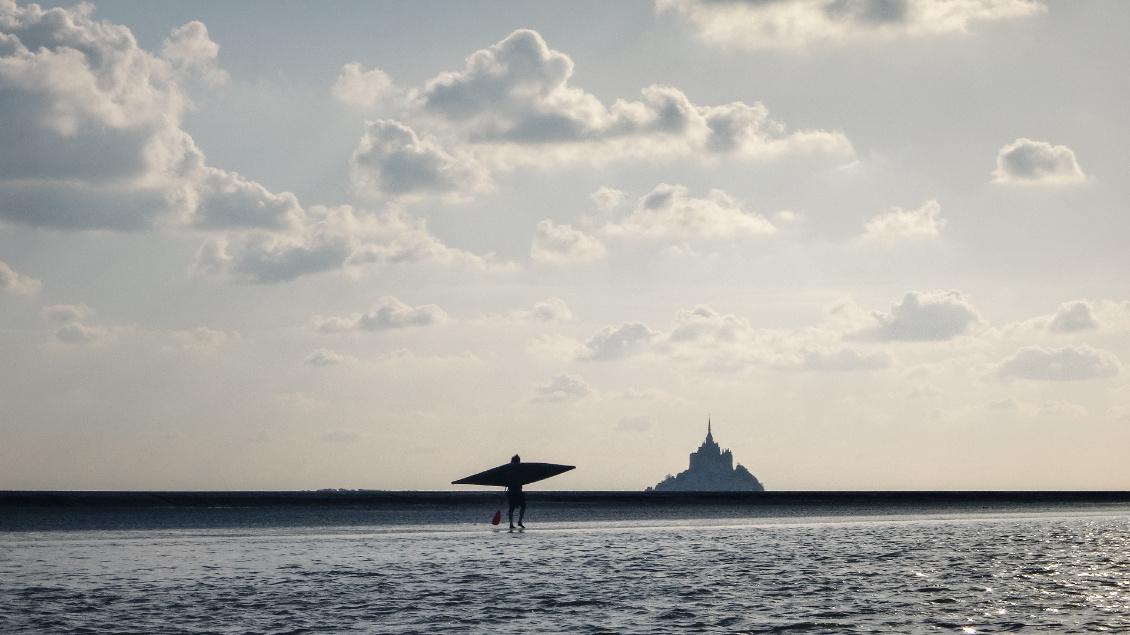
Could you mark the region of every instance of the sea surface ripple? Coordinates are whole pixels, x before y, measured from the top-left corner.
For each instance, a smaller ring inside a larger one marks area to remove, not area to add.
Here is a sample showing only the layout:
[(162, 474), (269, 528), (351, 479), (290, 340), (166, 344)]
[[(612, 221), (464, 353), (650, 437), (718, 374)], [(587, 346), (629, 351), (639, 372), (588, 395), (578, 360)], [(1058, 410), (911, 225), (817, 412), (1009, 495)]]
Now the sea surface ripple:
[(714, 633), (1125, 632), (1130, 629), (1130, 522), (1127, 514), (1006, 516), (946, 516), (654, 522), (548, 522), (515, 533), (467, 524), (432, 527), (286, 528), (235, 530), (65, 531), (0, 533), (0, 633)]

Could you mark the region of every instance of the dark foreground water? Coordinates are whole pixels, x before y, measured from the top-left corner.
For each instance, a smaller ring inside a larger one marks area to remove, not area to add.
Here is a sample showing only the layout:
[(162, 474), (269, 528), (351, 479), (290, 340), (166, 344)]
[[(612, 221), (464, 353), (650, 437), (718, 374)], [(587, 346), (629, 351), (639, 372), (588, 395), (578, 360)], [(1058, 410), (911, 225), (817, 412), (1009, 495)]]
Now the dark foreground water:
[(877, 500), (729, 506), (724, 500), (645, 502), (577, 498), (574, 505), (532, 496), (528, 531), (512, 533), (487, 524), (497, 505), (486, 499), (362, 507), (325, 505), (189, 507), (182, 505), (0, 505), (0, 632), (7, 633), (853, 633), (858, 632), (1051, 633), (1130, 631), (1130, 504), (1042, 500), (951, 501), (945, 505)]

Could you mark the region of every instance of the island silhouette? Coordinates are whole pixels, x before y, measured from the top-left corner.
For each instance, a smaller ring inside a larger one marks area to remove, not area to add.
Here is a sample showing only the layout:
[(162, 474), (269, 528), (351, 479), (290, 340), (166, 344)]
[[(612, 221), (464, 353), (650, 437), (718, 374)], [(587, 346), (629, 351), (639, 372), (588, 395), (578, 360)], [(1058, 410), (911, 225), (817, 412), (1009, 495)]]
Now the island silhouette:
[(669, 475), (662, 481), (653, 487), (649, 487), (644, 491), (682, 491), (686, 492), (733, 491), (764, 491), (764, 487), (755, 476), (741, 464), (734, 465), (732, 452), (728, 449), (723, 451), (713, 437), (711, 427), (711, 422), (708, 417), (708, 430), (706, 438), (698, 450), (689, 455), (689, 468), (675, 476)]

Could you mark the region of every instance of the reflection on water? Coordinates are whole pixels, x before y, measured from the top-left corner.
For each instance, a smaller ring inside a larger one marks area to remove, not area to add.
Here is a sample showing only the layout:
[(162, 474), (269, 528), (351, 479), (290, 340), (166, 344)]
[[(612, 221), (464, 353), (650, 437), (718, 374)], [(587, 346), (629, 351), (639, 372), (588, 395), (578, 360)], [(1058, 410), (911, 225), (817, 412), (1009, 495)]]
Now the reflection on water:
[(866, 632), (1125, 632), (1130, 626), (1130, 519), (1122, 515), (981, 517), (977, 516), (813, 519), (746, 522), (738, 520), (693, 522), (545, 523), (520, 534), (467, 525), (409, 528), (203, 530), (93, 531), (0, 534), (0, 632), (205, 633), (373, 632), (380, 633), (485, 632), (499, 633)]

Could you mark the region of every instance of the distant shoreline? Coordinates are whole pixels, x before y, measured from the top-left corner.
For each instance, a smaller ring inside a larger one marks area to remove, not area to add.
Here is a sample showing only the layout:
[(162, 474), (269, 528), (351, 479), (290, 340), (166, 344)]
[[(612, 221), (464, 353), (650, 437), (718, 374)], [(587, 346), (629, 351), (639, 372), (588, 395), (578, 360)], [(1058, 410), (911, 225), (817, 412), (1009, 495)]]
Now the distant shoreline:
[[(503, 497), (497, 491), (322, 491), (0, 491), (0, 533), (111, 530), (251, 530), (277, 528), (358, 528), (460, 526), (469, 529), (484, 526), (497, 509), (504, 509)], [(710, 492), (530, 491), (527, 524), (573, 522), (683, 522), (784, 519), (1052, 513), (1061, 514), (1105, 512), (1130, 514), (1130, 491), (826, 491)]]
[[(1042, 504), (1130, 503), (1130, 490), (991, 490), (787, 491), (745, 492), (659, 492), (599, 490), (589, 491), (548, 491), (527, 491), (528, 500), (551, 503), (637, 504), (750, 506), (765, 505), (803, 505), (830, 506), (872, 504), (892, 505), (911, 504), (936, 505), (991, 503)], [(184, 491), (80, 490), (0, 490), (0, 508), (66, 508), (83, 507), (158, 508), (327, 506), (331, 507), (419, 505), (472, 505), (499, 498), (500, 491), (486, 490), (473, 491), (371, 490)]]

